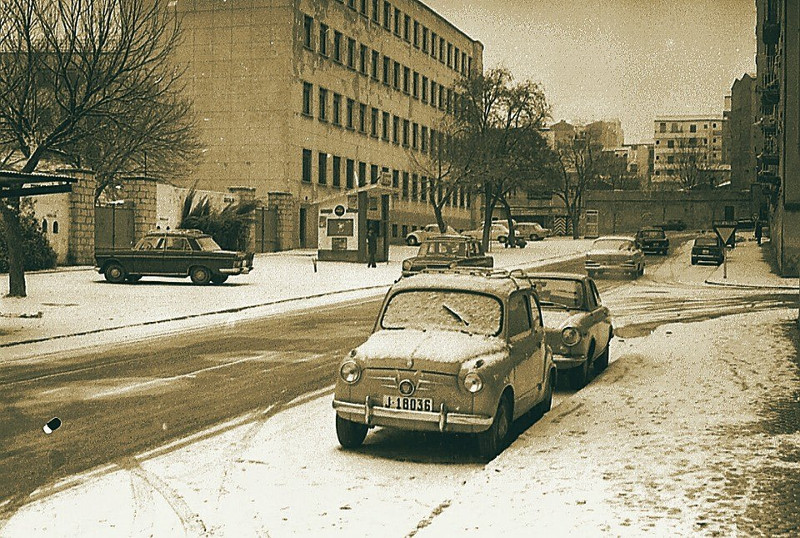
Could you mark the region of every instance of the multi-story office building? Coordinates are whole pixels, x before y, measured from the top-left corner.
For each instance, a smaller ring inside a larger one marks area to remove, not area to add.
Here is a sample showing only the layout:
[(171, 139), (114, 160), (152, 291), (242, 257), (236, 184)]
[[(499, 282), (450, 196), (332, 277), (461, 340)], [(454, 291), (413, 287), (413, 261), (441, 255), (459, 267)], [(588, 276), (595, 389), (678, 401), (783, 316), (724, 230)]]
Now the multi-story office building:
[(771, 240), (781, 272), (785, 275), (797, 275), (800, 267), (800, 68), (800, 2), (785, 0), (756, 0), (757, 14), (757, 53), (756, 57), (757, 73), (757, 91), (760, 101), (762, 119), (758, 121), (764, 136), (762, 149), (757, 159), (759, 172), (757, 178), (769, 200), (770, 226)]
[[(428, 192), (429, 180), (418, 164), (438, 146), (441, 118), (455, 108), (454, 82), (482, 70), (482, 46), (418, 0), (253, 0), (248, 2), (197, 0), (175, 4), (183, 25), (185, 39), (179, 50), (179, 61), (188, 65), (188, 90), (194, 98), (207, 151), (194, 176), (201, 188), (214, 189), (235, 185), (252, 187), (260, 199), (272, 192), (288, 193), (296, 212), (292, 246), (316, 246), (317, 236), (317, 203), (339, 193), (372, 183), (388, 173), (396, 190), (390, 214), (390, 238), (401, 241), (405, 233), (432, 221)], [(458, 190), (445, 208), (445, 217), (456, 229), (472, 226), (470, 194)]]
[(662, 116), (655, 119), (654, 139), (653, 184), (673, 187), (692, 188), (699, 186), (716, 186), (729, 180), (730, 166), (724, 162), (723, 153), (724, 117), (710, 115), (682, 116)]

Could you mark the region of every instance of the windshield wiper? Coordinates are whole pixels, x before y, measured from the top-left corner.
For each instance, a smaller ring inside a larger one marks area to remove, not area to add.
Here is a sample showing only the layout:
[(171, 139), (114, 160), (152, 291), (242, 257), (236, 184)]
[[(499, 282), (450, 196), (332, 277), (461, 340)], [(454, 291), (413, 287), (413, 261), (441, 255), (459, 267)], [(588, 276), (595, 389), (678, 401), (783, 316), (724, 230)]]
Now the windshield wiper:
[(571, 307), (567, 305), (560, 303), (551, 302), (547, 301), (540, 301), (541, 306), (553, 306), (562, 308), (568, 310), (575, 309), (575, 307)]
[(463, 316), (455, 310), (446, 304), (442, 304), (442, 307), (450, 313), (458, 320), (462, 322), (465, 326), (469, 326), (469, 322), (465, 320)]

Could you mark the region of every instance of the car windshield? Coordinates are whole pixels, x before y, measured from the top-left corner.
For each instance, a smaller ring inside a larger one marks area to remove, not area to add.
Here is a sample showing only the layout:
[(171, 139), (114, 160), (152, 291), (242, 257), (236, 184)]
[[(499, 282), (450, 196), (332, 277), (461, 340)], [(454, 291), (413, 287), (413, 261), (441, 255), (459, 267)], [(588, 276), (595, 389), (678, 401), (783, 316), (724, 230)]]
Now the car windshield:
[(479, 335), (496, 335), (500, 333), (502, 318), (502, 305), (498, 299), (484, 294), (462, 291), (436, 290), (411, 290), (398, 293), (391, 298), (381, 319), (381, 327), (385, 329), (407, 329), (430, 330), (461, 331)]
[(597, 239), (593, 244), (593, 249), (598, 250), (624, 250), (630, 247), (632, 243), (628, 240), (622, 239)]
[(695, 241), (695, 245), (700, 246), (718, 246), (718, 239), (715, 237), (704, 237), (702, 238), (697, 238)]
[(222, 249), (215, 241), (212, 237), (208, 236), (203, 236), (196, 239), (202, 251), (218, 251)]
[(646, 238), (663, 238), (665, 235), (663, 231), (664, 230), (643, 230), (640, 232), (640, 236)]
[(434, 256), (457, 257), (462, 257), (466, 256), (466, 243), (462, 242), (430, 241), (422, 244), (418, 252), (418, 256)]
[(582, 309), (584, 306), (584, 299), (583, 286), (580, 281), (561, 279), (534, 279), (542, 306), (561, 306), (573, 309)]

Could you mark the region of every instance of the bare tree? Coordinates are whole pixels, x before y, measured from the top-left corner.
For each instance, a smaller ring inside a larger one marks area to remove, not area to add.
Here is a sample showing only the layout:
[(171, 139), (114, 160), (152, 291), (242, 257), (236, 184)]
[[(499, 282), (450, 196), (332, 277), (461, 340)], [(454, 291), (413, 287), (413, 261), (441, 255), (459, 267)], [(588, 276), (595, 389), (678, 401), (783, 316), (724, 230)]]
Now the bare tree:
[(494, 209), (514, 187), (521, 169), (521, 163), (530, 157), (524, 152), (530, 148), (527, 144), (532, 134), (537, 134), (549, 116), (549, 108), (541, 86), (530, 81), (515, 83), (510, 72), (503, 68), (495, 68), (481, 75), (460, 81), (455, 88), (458, 104), (456, 108), (451, 159), (455, 166), (460, 180), (482, 196), (484, 205), (483, 240), (484, 249), (488, 247), (491, 219)]
[(674, 152), (666, 155), (668, 166), (672, 167), (671, 171), (677, 179), (681, 188), (688, 191), (699, 188), (714, 187), (718, 179), (718, 172), (709, 146), (700, 143), (699, 139), (677, 139)]
[[(131, 111), (146, 111), (156, 103), (169, 103), (180, 91), (181, 70), (174, 67), (169, 58), (180, 40), (180, 29), (174, 13), (165, 9), (165, 3), (146, 0), (5, 0), (0, 18), (0, 161), (7, 161), (10, 154), (21, 155), (19, 169), (23, 172), (34, 172), (48, 154), (74, 155), (92, 141), (109, 140), (123, 132), (132, 133), (148, 124)], [(19, 199), (10, 199), (0, 206), (9, 248), (9, 296), (26, 296), (19, 232)]]

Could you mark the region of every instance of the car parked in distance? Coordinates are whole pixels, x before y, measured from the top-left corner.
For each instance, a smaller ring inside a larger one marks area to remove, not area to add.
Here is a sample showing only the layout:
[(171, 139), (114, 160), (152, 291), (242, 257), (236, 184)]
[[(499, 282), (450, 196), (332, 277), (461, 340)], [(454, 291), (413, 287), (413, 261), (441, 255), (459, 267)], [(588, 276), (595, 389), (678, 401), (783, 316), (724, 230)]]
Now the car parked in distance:
[(613, 336), (612, 318), (608, 309), (602, 303), (599, 292), (593, 280), (585, 275), (562, 273), (527, 273), (536, 287), (542, 309), (547, 341), (553, 352), (559, 379), (566, 378), (572, 388), (579, 389), (585, 386), (592, 373), (601, 373), (608, 365), (609, 361), (610, 343)]
[[(504, 224), (500, 222), (493, 222), (490, 227), (490, 240), (504, 243), (508, 240), (509, 232), (508, 227)], [(462, 235), (475, 238), (476, 239), (481, 240), (483, 236), (483, 226), (478, 227), (480, 228), (463, 232)]]
[(723, 264), (724, 259), (723, 246), (719, 238), (716, 234), (704, 234), (694, 239), (691, 251), (691, 264), (696, 265), (699, 263), (713, 263), (717, 265)]
[(546, 339), (537, 293), (528, 278), (516, 278), (505, 273), (473, 272), (425, 273), (401, 279), (388, 290), (370, 337), (346, 356), (339, 364), (333, 401), (338, 441), (345, 449), (362, 445), (369, 428), (380, 426), (419, 431), (471, 433), (475, 435), (481, 456), (492, 458), (506, 447), (513, 420), (530, 413), (540, 416), (550, 409), (556, 378), (556, 370)]
[(473, 238), (457, 235), (442, 235), (431, 237), (420, 245), (417, 255), (402, 262), (402, 276), (410, 276), (426, 269), (449, 269), (459, 267), (473, 267), (492, 268), (495, 260), (484, 252), (481, 242)]
[(595, 240), (585, 258), (585, 266), (588, 276), (593, 277), (600, 274), (609, 273), (627, 274), (633, 278), (644, 275), (645, 263), (644, 253), (636, 245), (634, 237), (620, 236), (603, 236)]
[[(413, 231), (406, 235), (405, 242), (410, 246), (418, 246), (424, 241), (434, 236), (442, 235), (442, 233), (439, 228), (438, 224), (429, 224), (421, 228)], [(457, 235), (458, 233), (455, 229), (447, 225), (445, 234)]]
[(515, 229), (517, 235), (531, 241), (535, 241), (542, 240), (551, 235), (551, 230), (543, 227), (538, 223), (534, 222), (522, 222), (514, 225)]
[(189, 277), (195, 284), (224, 283), (230, 275), (248, 274), (253, 269), (253, 253), (226, 251), (219, 246), (210, 235), (197, 230), (176, 229), (171, 231), (156, 231), (148, 233), (131, 249), (95, 249), (96, 270), (105, 276), (106, 280), (113, 283), (136, 282), (144, 276)]
[(673, 231), (681, 231), (686, 230), (687, 227), (685, 222), (679, 219), (669, 219), (666, 222), (656, 225), (664, 230)]
[(644, 253), (652, 252), (667, 255), (669, 248), (669, 240), (662, 228), (658, 227), (647, 227), (639, 230), (635, 237), (636, 244)]

